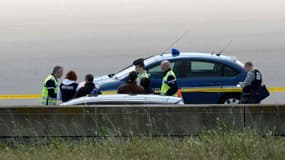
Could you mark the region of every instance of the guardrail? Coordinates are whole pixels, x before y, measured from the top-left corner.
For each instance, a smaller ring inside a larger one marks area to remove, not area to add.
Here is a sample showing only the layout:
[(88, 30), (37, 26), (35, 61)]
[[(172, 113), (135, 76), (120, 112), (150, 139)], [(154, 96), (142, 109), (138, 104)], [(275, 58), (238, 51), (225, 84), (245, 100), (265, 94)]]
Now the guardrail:
[[(41, 98), (41, 95), (39, 94), (7, 94), (3, 94), (1, 95), (0, 96), (0, 100), (3, 99), (1, 100), (10, 99), (37, 99)], [(272, 87), (268, 88), (271, 93), (278, 92), (276, 93), (281, 92), (285, 92), (285, 87)], [(194, 92), (201, 92), (200, 89), (191, 89), (190, 91), (189, 89), (187, 90), (185, 91)], [(218, 90), (216, 89), (208, 89), (207, 92), (215, 92)], [(237, 89), (236, 92), (241, 92), (241, 89)], [(225, 92), (226, 92), (227, 88), (224, 88)]]
[(240, 129), (249, 127), (255, 130), (262, 135), (272, 132), (277, 135), (285, 135), (285, 105), (237, 105), (233, 106), (223, 105), (206, 105), (160, 106), (142, 106), (69, 106), (65, 107), (57, 106), (50, 107), (38, 106), (20, 106), (0, 107), (0, 137), (4, 138), (15, 137), (50, 137), (54, 136), (59, 137), (83, 137), (106, 136), (181, 136), (198, 135), (205, 129), (214, 129), (225, 126), (229, 129)]

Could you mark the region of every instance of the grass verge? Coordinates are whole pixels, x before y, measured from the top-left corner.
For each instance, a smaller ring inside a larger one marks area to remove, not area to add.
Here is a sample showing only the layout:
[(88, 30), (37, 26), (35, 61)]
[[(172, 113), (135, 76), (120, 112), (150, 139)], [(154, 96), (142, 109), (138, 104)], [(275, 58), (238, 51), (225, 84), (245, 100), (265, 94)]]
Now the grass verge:
[(28, 142), (14, 141), (11, 143), (0, 143), (0, 159), (7, 160), (21, 159), (30, 160), (48, 160), (52, 159), (69, 160), (73, 159), (78, 160), (90, 159), (109, 160), (125, 160), (129, 159), (138, 160), (146, 160), (191, 159), (220, 160), (226, 159), (241, 160), (247, 159), (252, 160), (256, 159), (275, 160), (285, 160), (285, 138), (281, 137), (276, 137), (269, 135), (262, 137), (258, 135), (253, 131), (249, 130), (237, 131), (212, 131), (206, 131), (197, 137), (170, 138), (148, 138), (144, 137), (126, 138), (106, 138), (102, 139), (96, 138), (85, 138), (78, 140), (50, 139), (40, 139)]

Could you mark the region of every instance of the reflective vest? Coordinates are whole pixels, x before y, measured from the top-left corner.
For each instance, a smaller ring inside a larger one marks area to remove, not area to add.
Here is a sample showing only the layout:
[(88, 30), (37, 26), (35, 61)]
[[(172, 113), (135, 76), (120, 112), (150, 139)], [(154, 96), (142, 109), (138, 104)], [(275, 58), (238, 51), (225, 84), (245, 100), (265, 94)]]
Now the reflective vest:
[[(161, 91), (160, 90), (161, 95), (165, 95), (166, 93), (170, 88), (170, 87), (167, 83), (168, 78), (169, 76), (173, 76), (175, 79), (176, 81), (176, 77), (175, 74), (172, 70), (168, 71), (167, 73), (163, 78), (162, 82)], [(177, 96), (177, 91), (174, 95), (170, 95), (173, 96)]]
[(57, 98), (53, 98), (49, 97), (48, 93), (48, 89), (46, 85), (47, 81), (52, 80), (55, 82), (55, 88), (54, 90), (56, 95), (58, 92), (58, 82), (56, 78), (55, 79), (54, 75), (50, 74), (52, 75), (50, 75), (45, 79), (43, 88), (42, 89), (42, 95), (41, 104), (44, 105), (56, 105), (57, 101)]
[(142, 72), (144, 73), (139, 73), (136, 80), (137, 84), (139, 85), (142, 79), (144, 78), (148, 78), (149, 80), (149, 74), (148, 76), (147, 72)]

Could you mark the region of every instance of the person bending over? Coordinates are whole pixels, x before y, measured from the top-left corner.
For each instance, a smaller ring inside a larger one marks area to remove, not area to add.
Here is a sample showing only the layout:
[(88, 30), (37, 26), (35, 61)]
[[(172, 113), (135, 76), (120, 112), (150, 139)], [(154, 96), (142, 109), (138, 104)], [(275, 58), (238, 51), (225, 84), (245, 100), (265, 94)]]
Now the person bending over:
[(137, 76), (137, 72), (133, 71), (129, 73), (129, 79), (126, 83), (121, 85), (118, 89), (117, 93), (120, 94), (128, 94), (132, 95), (139, 94), (144, 94), (144, 88), (143, 88), (136, 83)]

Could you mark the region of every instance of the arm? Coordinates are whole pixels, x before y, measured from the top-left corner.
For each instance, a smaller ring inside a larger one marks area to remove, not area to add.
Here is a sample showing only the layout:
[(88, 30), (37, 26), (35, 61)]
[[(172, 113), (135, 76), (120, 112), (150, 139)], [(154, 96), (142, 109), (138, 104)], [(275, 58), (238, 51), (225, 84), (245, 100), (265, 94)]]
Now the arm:
[(138, 85), (139, 89), (139, 94), (144, 94), (145, 93), (145, 89), (143, 87), (139, 86)]
[(57, 99), (58, 101), (62, 101), (62, 97), (61, 90), (59, 88), (57, 95)]
[(54, 81), (53, 80), (49, 80), (46, 82), (46, 86), (48, 89), (48, 93), (49, 97), (53, 98), (57, 98), (57, 94), (55, 92), (56, 86)]
[(176, 78), (173, 76), (169, 76), (167, 80), (167, 83), (170, 87), (166, 93), (165, 95), (172, 95), (176, 93), (178, 89)]
[(254, 72), (251, 71), (247, 73), (247, 76), (244, 82), (241, 82), (239, 83), (242, 88), (244, 88), (251, 85), (251, 83), (255, 80), (255, 76)]
[(117, 90), (117, 94), (125, 94), (126, 93), (124, 85), (123, 85), (119, 86), (119, 88)]
[(76, 90), (77, 92), (80, 88), (84, 87), (85, 83), (86, 82), (80, 82), (77, 87)]
[(75, 93), (74, 98), (78, 98), (81, 97), (82, 93), (82, 89), (84, 88), (81, 88)]
[(119, 86), (117, 90), (117, 94), (121, 94), (121, 86)]

